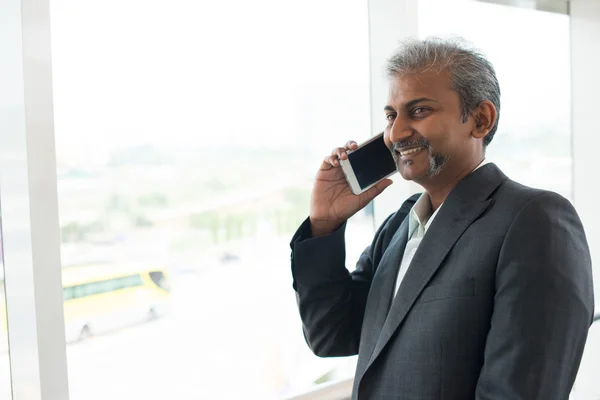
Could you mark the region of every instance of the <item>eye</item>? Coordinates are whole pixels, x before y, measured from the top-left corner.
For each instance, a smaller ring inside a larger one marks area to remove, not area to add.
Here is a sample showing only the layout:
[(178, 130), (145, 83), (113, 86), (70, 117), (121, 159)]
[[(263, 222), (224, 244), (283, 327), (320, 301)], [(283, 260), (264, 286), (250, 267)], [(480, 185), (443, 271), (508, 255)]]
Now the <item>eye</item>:
[(386, 114), (386, 120), (390, 121), (390, 122), (394, 120), (396, 116), (395, 114)]
[(413, 116), (424, 117), (426, 113), (430, 111), (430, 109), (425, 107), (418, 107), (412, 110), (412, 114)]

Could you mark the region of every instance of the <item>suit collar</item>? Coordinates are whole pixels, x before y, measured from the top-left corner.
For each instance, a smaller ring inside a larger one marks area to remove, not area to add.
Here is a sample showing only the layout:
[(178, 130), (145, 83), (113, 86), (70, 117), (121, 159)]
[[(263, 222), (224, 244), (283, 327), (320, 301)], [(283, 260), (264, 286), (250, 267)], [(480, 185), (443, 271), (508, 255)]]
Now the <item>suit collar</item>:
[(406, 219), (391, 242), (378, 268), (382, 275), (374, 278), (371, 294), (376, 301), (368, 301), (365, 315), (376, 315), (373, 327), (374, 332), (369, 335), (371, 343), (361, 343), (361, 358), (357, 370), (356, 379), (360, 380), (368, 368), (372, 365), (406, 317), (419, 295), (439, 268), (447, 254), (469, 226), (494, 203), (490, 196), (507, 178), (494, 163), (490, 163), (476, 170), (460, 182), (450, 193), (432, 224), (428, 234), (423, 239), (403, 280), (396, 296), (392, 301), (395, 278), (403, 255), (408, 233), (408, 225)]
[(470, 174), (465, 177), (450, 193), (444, 203), (450, 203), (454, 205), (457, 203), (465, 203), (482, 201), (488, 199), (492, 193), (507, 177), (495, 164), (490, 162), (480, 166)]
[[(408, 230), (410, 238), (412, 233), (419, 225), (423, 226), (425, 232), (426, 232), (434, 218), (444, 204), (443, 202), (435, 211), (432, 208), (430, 196), (427, 192), (422, 193), (422, 194), (414, 205), (409, 214), (409, 226)], [(506, 176), (499, 170), (497, 166), (489, 161), (484, 159), (461, 183), (473, 174), (478, 173), (478, 170), (491, 163), (491, 169), (495, 169), (499, 174), (498, 178), (502, 180), (506, 179)], [(467, 188), (467, 192), (462, 194), (460, 189), (458, 189), (458, 195), (467, 198), (471, 195), (483, 194), (485, 193), (469, 193), (473, 191)], [(482, 174), (485, 175), (489, 175), (490, 171), (488, 170)], [(486, 190), (485, 197), (489, 194)], [(492, 182), (497, 179), (492, 178)]]

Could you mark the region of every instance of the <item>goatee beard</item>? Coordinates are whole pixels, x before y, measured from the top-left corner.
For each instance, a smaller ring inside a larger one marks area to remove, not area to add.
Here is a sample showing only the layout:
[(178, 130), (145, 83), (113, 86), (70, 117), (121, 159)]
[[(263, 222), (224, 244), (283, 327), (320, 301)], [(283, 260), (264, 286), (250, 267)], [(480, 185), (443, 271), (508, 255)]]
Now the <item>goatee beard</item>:
[(430, 153), (428, 159), (429, 157), (429, 163), (430, 165), (428, 171), (428, 176), (435, 176), (440, 173), (443, 166), (448, 160), (448, 156), (440, 153)]

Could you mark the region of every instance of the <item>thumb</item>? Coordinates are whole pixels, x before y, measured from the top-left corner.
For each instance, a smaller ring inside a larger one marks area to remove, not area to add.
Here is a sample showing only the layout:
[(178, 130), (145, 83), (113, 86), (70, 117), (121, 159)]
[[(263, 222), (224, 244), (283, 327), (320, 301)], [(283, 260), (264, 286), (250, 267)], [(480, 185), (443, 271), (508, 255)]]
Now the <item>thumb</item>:
[(390, 179), (384, 179), (368, 190), (364, 193), (366, 202), (368, 203), (369, 202), (383, 192), (386, 188), (390, 186), (394, 182)]

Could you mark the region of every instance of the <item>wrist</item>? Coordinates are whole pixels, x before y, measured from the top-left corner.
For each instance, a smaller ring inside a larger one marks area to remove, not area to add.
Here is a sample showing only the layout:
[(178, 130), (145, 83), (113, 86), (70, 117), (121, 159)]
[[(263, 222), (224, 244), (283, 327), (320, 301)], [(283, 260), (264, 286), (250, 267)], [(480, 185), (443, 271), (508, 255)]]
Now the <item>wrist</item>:
[(324, 236), (329, 234), (337, 230), (343, 223), (343, 221), (320, 221), (309, 217), (310, 223), (311, 232), (313, 237)]

